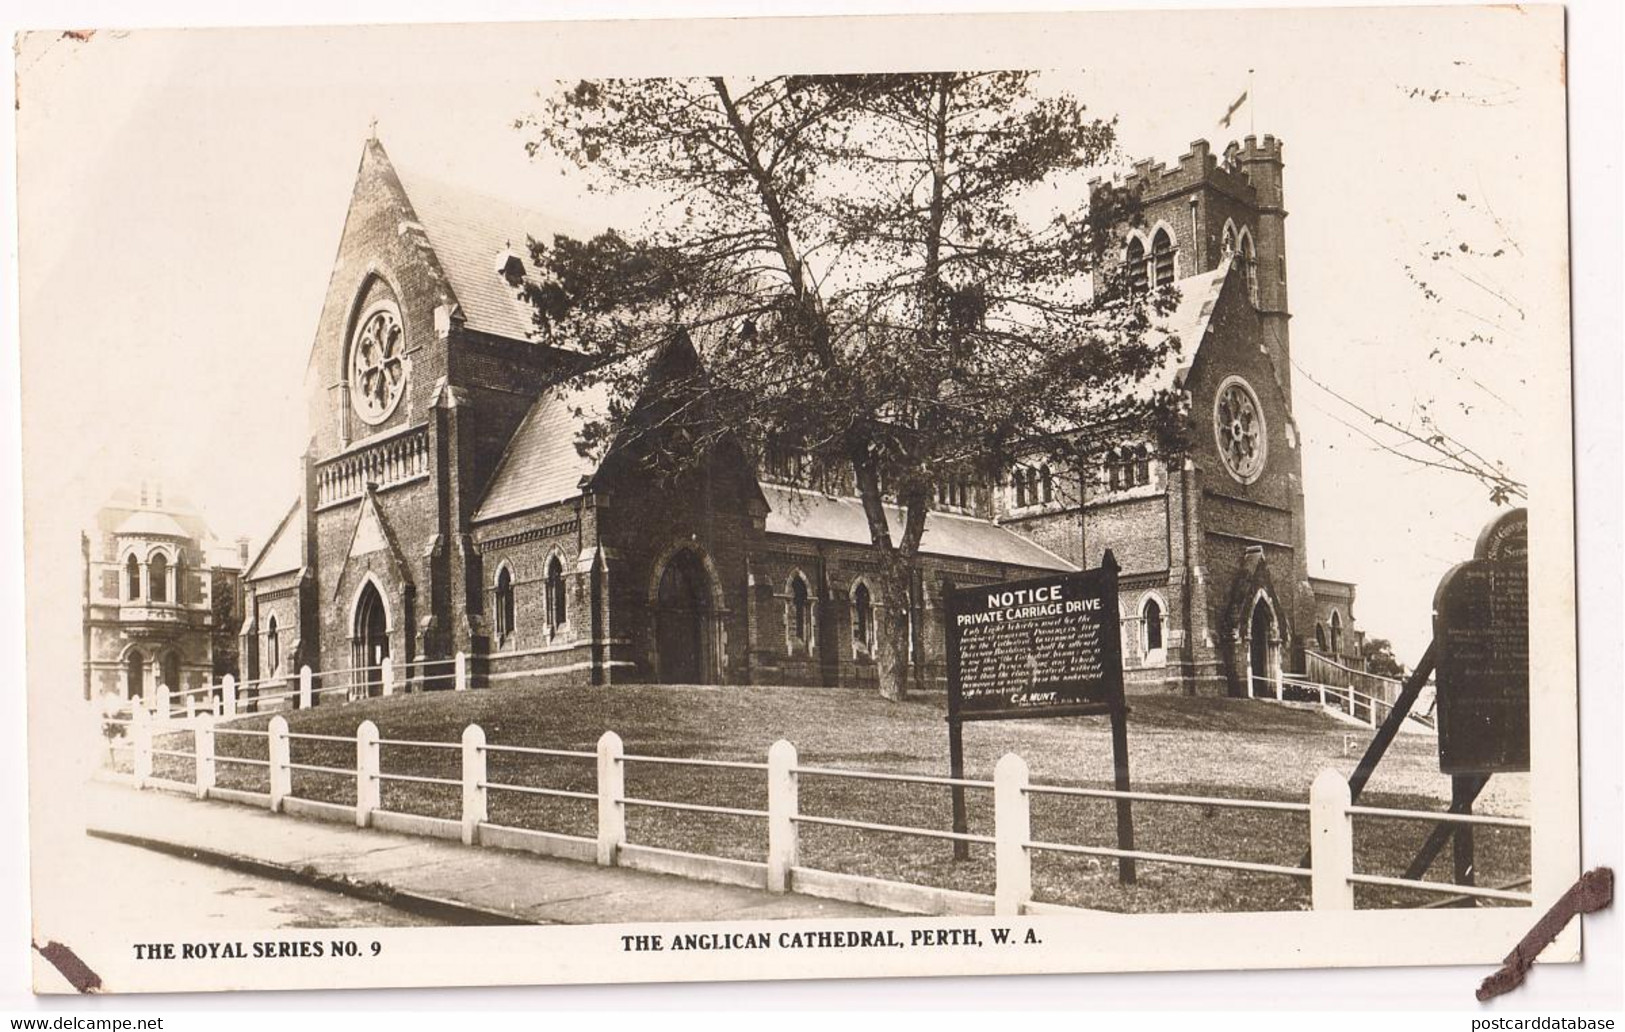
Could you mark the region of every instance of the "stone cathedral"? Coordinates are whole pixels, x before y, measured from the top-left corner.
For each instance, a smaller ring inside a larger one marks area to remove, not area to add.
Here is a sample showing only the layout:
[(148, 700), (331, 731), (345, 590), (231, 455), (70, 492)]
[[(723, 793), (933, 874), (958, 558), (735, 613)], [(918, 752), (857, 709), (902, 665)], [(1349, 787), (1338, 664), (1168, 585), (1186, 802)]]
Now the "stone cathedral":
[[(910, 609), (917, 680), (940, 686), (944, 664), (943, 590), (1096, 565), (1109, 547), (1120, 562), (1126, 675), (1131, 691), (1244, 695), (1250, 679), (1301, 668), (1306, 649), (1334, 657), (1357, 654), (1353, 585), (1308, 576), (1300, 440), (1292, 415), (1282, 145), (1267, 135), (1214, 152), (1200, 140), (1173, 167), (1141, 162), (1128, 178), (1142, 205), (1116, 256), (1140, 286), (1177, 285), (1182, 300), (1161, 327), (1182, 345), (1157, 376), (1189, 397), (1189, 451), (1168, 457), (1149, 444), (1118, 449), (1085, 471), (1021, 467), (999, 484), (942, 484), (922, 542), (923, 561), (911, 599), (882, 597), (860, 503), (836, 481), (818, 492), (790, 484), (773, 462), (720, 454), (681, 487), (651, 484), (631, 455), (586, 459), (575, 446), (580, 425), (610, 401), (599, 392), (561, 389), (575, 355), (539, 339), (522, 289), (532, 270), (524, 240), (552, 238), (550, 218), (396, 168), (377, 139), (366, 142), (307, 368), (302, 486), (244, 573), (243, 678), (278, 678), (298, 671), (376, 667), (387, 656), (409, 685), (421, 663), (465, 653), (479, 683), (699, 683), (873, 686), (877, 613), (897, 605)], [(672, 349), (664, 361), (701, 362), (692, 349)]]

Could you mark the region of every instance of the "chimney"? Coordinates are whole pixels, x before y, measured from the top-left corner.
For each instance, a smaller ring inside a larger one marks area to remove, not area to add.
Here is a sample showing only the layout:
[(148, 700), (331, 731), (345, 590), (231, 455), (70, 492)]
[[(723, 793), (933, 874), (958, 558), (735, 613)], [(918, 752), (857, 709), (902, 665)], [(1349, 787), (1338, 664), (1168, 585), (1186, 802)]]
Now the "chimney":
[(250, 547), (250, 539), (246, 536), (241, 536), (236, 539), (240, 566), (245, 572), (249, 563)]

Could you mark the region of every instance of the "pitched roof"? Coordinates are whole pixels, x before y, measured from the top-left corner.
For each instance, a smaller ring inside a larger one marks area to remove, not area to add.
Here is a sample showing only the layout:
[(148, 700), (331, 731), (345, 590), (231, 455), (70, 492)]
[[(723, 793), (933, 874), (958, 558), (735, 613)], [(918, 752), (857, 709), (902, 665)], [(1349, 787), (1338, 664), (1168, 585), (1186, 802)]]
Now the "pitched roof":
[(1154, 320), (1150, 336), (1153, 340), (1174, 338), (1178, 346), (1169, 349), (1161, 367), (1136, 384), (1136, 390), (1144, 395), (1152, 392), (1181, 386), (1205, 340), (1213, 313), (1232, 266), (1232, 259), (1224, 259), (1216, 269), (1179, 280), (1173, 285), (1179, 290), (1179, 301), (1170, 312)]
[(603, 418), (608, 412), (609, 388), (603, 384), (577, 390), (551, 389), (543, 393), (517, 428), (497, 466), (490, 485), (473, 519), (479, 521), (501, 517), (572, 497), (579, 493), (581, 480), (596, 471), (598, 463), (577, 449), (577, 433), (586, 422)]
[[(1055, 570), (1074, 570), (1078, 567), (1015, 532), (984, 519), (934, 512), (928, 514), (920, 548), (922, 553)], [(766, 521), (767, 532), (821, 540), (867, 545), (871, 540), (861, 501), (852, 497), (826, 495), (819, 492), (765, 483), (760, 486), (771, 508)], [(888, 505), (888, 522), (894, 538), (904, 518), (900, 508)]]
[(302, 500), (296, 499), (243, 575), (244, 580), (260, 579), (290, 572), (298, 572), (303, 566), (300, 528), (294, 517), (302, 508)]
[(527, 238), (550, 243), (558, 232), (583, 239), (592, 233), (564, 220), (459, 186), (452, 185), (394, 166), (406, 195), (455, 294), (467, 328), (517, 340), (537, 340), (533, 306), (523, 297), (521, 286), (512, 285), (500, 272), (500, 257), (510, 253), (518, 258), (528, 278), (538, 273), (531, 260)]

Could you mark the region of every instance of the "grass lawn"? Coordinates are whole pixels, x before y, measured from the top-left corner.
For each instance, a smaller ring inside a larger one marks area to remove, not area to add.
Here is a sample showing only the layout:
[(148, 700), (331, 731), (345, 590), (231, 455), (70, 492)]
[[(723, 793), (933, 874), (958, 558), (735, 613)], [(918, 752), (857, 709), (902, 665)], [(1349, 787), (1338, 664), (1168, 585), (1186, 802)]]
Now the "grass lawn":
[[(769, 744), (782, 737), (796, 743), (801, 764), (893, 772), (947, 774), (945, 704), (940, 696), (893, 704), (851, 689), (619, 685), (595, 689), (510, 685), (476, 692), (405, 695), (286, 713), (294, 733), (352, 735), (363, 718), (375, 721), (384, 739), (456, 741), (467, 722), (482, 724), (491, 743), (592, 751), (605, 729), (619, 733), (629, 754), (763, 761)], [(1133, 786), (1146, 791), (1302, 801), (1320, 769), (1351, 772), (1371, 734), (1320, 714), (1260, 701), (1159, 696), (1130, 698), (1129, 732)], [(1033, 860), (1036, 899), (1127, 912), (1253, 911), (1308, 908), (1308, 880), (1142, 862), (1136, 886), (1118, 884), (1115, 861), (1041, 852)], [(1307, 815), (1135, 803), (1137, 849), (1293, 865), (1307, 849)], [(972, 845), (970, 861), (954, 862), (948, 841), (803, 824), (801, 862), (809, 867), (982, 892), (993, 891), (992, 847)], [(1108, 722), (1102, 717), (967, 724), (967, 777), (991, 779), (995, 761), (1008, 750), (1023, 754), (1037, 783), (1110, 788), (1112, 767)], [(943, 829), (951, 827), (950, 793), (943, 787), (802, 776), (799, 802), (804, 813)], [(765, 820), (629, 807), (628, 838), (635, 843), (752, 860), (765, 857)], [(765, 809), (765, 779), (760, 772), (628, 763), (628, 796)], [(1443, 810), (1450, 794), (1430, 737), (1400, 735), (1361, 802), (1412, 809)], [(1036, 840), (1115, 846), (1114, 806), (1110, 801), (1036, 795), (1032, 802)], [(595, 834), (594, 803), (492, 790), (489, 809), (494, 823), (588, 836)], [(1360, 818), (1355, 823), (1356, 870), (1401, 875), (1432, 825)], [(490, 780), (591, 792), (596, 786), (593, 760), (490, 754)], [(1503, 885), (1529, 874), (1529, 835), (1524, 830), (1480, 828), (1477, 837), (1477, 880), (1481, 885)], [(461, 796), (453, 786), (384, 782), (385, 809), (456, 818)], [(453, 750), (383, 746), (383, 771), (459, 778), (461, 760)], [(354, 779), (295, 770), (293, 791), (301, 797), (354, 805)], [(293, 762), (353, 768), (353, 745), (294, 740)], [(1479, 811), (1523, 814), (1527, 790), (1520, 778), (1497, 777)], [(1433, 894), (1357, 886), (1359, 906), (1416, 906), (1439, 899)], [(222, 763), (220, 785), (265, 790), (265, 769)], [(968, 791), (971, 831), (992, 834), (991, 791)], [(218, 754), (264, 757), (264, 739), (220, 735)], [(191, 761), (157, 757), (155, 774), (190, 781)], [(1449, 879), (1448, 849), (1429, 875)], [(232, 726), (263, 727), (269, 717), (252, 715)], [(191, 748), (179, 735), (160, 748)]]

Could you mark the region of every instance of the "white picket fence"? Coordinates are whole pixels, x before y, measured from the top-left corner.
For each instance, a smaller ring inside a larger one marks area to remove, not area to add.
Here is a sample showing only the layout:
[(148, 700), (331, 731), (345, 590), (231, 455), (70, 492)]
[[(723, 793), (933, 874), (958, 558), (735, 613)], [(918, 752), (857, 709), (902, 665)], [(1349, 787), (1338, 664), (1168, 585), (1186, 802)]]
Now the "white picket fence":
[[(1353, 819), (1448, 823), (1529, 830), (1530, 822), (1519, 818), (1354, 806), (1343, 774), (1322, 770), (1304, 802), (1179, 795), (1032, 783), (1026, 762), (1013, 752), (998, 761), (992, 781), (803, 765), (792, 742), (778, 740), (761, 762), (628, 754), (616, 732), (605, 732), (591, 751), (491, 743), (480, 725), (468, 724), (458, 741), (385, 739), (371, 720), (362, 721), (353, 736), (295, 733), (280, 713), (262, 730), (197, 719), (190, 727), (192, 751), (155, 747), (155, 738), (182, 736), (189, 729), (138, 716), (126, 726), (135, 784), (267, 807), (274, 812), (352, 822), (358, 827), (417, 834), (752, 887), (862, 902), (906, 912), (1013, 915), (1072, 911), (1076, 909), (1033, 899), (1033, 856), (1046, 852), (1208, 868), (1307, 880), (1315, 910), (1353, 910), (1356, 884), (1529, 905), (1530, 894), (1505, 889), (1396, 878), (1354, 869)], [(1310, 867), (1037, 840), (1032, 833), (1031, 800), (1045, 795), (1308, 815)], [(810, 824), (993, 846), (996, 889), (992, 896), (815, 869), (801, 863), (800, 830)], [(810, 777), (927, 785), (991, 793), (994, 833), (989, 835), (808, 813), (799, 807), (800, 784)], [(627, 809), (652, 808), (766, 821), (767, 853), (760, 862), (692, 853), (629, 842)], [(625, 771), (630, 763), (757, 772), (766, 780), (765, 810), (628, 796)], [(589, 837), (491, 823), (489, 803), (492, 792), (533, 794), (594, 804), (597, 835)], [(590, 792), (490, 780), (487, 760), (501, 752), (593, 763), (597, 782)], [(382, 788), (386, 782), (415, 782), (459, 789), (462, 814), (455, 820), (383, 809)], [(457, 751), (462, 764), (457, 778), (382, 770), (382, 748)], [(354, 779), (354, 807), (295, 796), (292, 777), (297, 770)], [(353, 745), (353, 768), (293, 762), (292, 744), (303, 741)], [(218, 768), (232, 764), (266, 769), (268, 791), (256, 792), (218, 787)], [(264, 759), (222, 754), (215, 748), (219, 735), (265, 739)], [(191, 783), (154, 777), (155, 756), (193, 761)]]
[[(324, 696), (341, 695), (348, 701), (370, 696), (390, 696), (404, 689), (416, 690), (448, 684), (458, 692), (470, 688), (469, 666), (466, 654), (459, 652), (449, 659), (408, 661), (399, 672), (389, 656), (376, 666), (345, 668), (315, 672), (303, 665), (295, 675), (240, 681), (228, 673), (219, 684), (207, 684), (191, 689), (173, 691), (160, 682), (148, 699), (138, 696), (128, 701), (132, 718), (139, 712), (158, 720), (231, 719), (246, 713), (289, 708), (308, 709)], [(113, 717), (114, 724), (128, 722)]]

